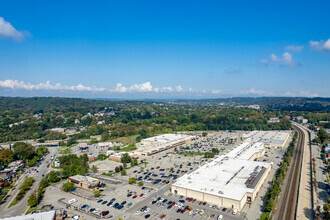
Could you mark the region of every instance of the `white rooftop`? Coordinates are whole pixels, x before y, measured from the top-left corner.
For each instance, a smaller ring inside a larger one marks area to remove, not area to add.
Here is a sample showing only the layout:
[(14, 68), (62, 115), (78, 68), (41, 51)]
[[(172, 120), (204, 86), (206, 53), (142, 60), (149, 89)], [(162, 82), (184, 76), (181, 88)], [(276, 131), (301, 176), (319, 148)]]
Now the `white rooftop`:
[(5, 218), (1, 218), (1, 220), (53, 220), (55, 215), (55, 211), (47, 211), (49, 212), (44, 212), (32, 214), (18, 216)]
[(251, 176), (256, 176), (261, 171), (262, 167), (267, 169), (271, 166), (269, 163), (250, 161), (247, 160), (254, 155), (254, 154), (263, 150), (262, 143), (250, 144), (244, 143), (228, 153), (217, 158), (209, 163), (202, 166), (196, 170), (189, 174), (186, 174), (177, 180), (173, 185), (174, 186), (185, 188), (214, 195), (237, 200), (241, 200), (247, 192), (254, 193), (252, 192), (256, 189), (247, 187), (246, 182)]
[(181, 134), (165, 134), (161, 135), (144, 139), (143, 138), (142, 142), (146, 141), (147, 142), (164, 143), (168, 143), (181, 140), (188, 138), (193, 138), (193, 136)]
[(225, 155), (229, 157), (229, 158), (245, 160), (249, 160), (253, 155), (264, 150), (263, 143), (242, 143), (242, 144), (232, 150)]
[(282, 145), (287, 139), (289, 135), (290, 134), (286, 132), (272, 131), (253, 131), (249, 133), (242, 136), (244, 137), (246, 142), (260, 142), (277, 144)]

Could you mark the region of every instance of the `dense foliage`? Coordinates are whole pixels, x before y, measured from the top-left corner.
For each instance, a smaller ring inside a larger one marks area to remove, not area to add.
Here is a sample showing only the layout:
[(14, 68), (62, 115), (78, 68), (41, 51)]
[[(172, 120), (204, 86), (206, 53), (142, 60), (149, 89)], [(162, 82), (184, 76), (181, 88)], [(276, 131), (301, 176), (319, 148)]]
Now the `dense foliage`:
[(62, 170), (62, 174), (64, 178), (75, 175), (79, 174), (80, 175), (84, 175), (88, 173), (88, 171), (89, 167), (87, 163), (88, 161), (88, 156), (85, 154), (78, 157), (78, 156), (74, 154), (71, 154), (67, 155), (59, 157), (59, 159), (61, 166)]
[[(280, 101), (271, 98), (261, 101), (257, 99), (240, 99), (240, 98), (224, 100), (225, 105), (219, 105), (219, 102), (212, 100), (207, 101), (185, 102), (174, 103), (170, 102), (134, 101), (120, 101), (98, 100), (63, 98), (16, 98), (0, 97), (0, 142), (9, 141), (31, 139), (40, 139), (40, 143), (46, 140), (61, 140), (67, 138), (67, 135), (59, 132), (50, 131), (51, 128), (67, 128), (80, 126), (88, 129), (69, 138), (67, 145), (70, 146), (75, 143), (78, 139), (85, 138), (95, 135), (101, 135), (103, 141), (113, 138), (134, 135), (138, 135), (137, 141), (156, 134), (167, 133), (186, 130), (190, 131), (199, 130), (251, 130), (258, 129), (262, 130), (277, 129), (287, 129), (291, 128), (290, 123), (282, 117), (279, 111), (274, 111), (267, 108), (268, 104), (262, 104), (263, 108), (258, 110), (243, 108), (235, 105), (239, 103), (253, 103), (253, 101), (263, 103), (269, 103), (270, 99), (277, 103), (284, 103), (284, 100)], [(278, 117), (278, 115), (281, 119), (280, 123), (268, 123), (267, 120), (271, 117)], [(317, 100), (321, 103), (327, 102), (327, 100)], [(291, 102), (295, 103), (297, 99), (292, 99)], [(309, 99), (304, 102), (311, 102)]]

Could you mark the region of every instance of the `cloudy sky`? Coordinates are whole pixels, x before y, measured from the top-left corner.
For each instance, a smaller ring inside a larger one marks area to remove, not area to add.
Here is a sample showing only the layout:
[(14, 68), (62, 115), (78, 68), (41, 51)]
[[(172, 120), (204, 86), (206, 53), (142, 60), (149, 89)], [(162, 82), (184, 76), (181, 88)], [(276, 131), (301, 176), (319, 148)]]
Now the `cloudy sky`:
[(3, 0), (0, 7), (0, 96), (56, 96), (110, 98), (187, 98), (245, 96), (330, 96), (330, 2), (326, 0), (322, 1), (248, 1), (244, 0), (222, 1), (197, 1), (147, 0), (131, 1), (127, 0), (91, 1), (25, 1)]

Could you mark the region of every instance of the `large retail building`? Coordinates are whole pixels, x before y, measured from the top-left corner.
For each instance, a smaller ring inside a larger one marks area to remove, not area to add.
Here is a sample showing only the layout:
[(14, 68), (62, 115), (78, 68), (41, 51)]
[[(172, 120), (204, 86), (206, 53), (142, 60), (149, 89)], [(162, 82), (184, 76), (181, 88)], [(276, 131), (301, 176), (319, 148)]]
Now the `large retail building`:
[(241, 210), (245, 204), (253, 202), (269, 173), (271, 169), (271, 164), (269, 163), (253, 161), (254, 159), (263, 155), (264, 153), (264, 148), (263, 143), (243, 143), (228, 153), (217, 158), (209, 163), (202, 166), (196, 170), (179, 178), (176, 182), (172, 184), (171, 189), (172, 193), (189, 197), (212, 204), (223, 207)]

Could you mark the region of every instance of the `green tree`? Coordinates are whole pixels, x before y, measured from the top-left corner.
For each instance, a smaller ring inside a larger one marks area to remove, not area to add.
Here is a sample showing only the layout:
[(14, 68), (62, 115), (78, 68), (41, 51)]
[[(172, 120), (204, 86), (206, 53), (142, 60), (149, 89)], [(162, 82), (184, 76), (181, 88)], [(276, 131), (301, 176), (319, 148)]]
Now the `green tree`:
[(328, 198), (327, 201), (327, 203), (323, 205), (323, 211), (324, 209), (323, 214), (323, 219), (330, 219), (330, 198)]
[(147, 130), (143, 128), (143, 129), (140, 130), (139, 133), (142, 138), (143, 139), (148, 137), (148, 131)]
[(57, 171), (52, 171), (48, 174), (48, 178), (49, 182), (54, 183), (59, 182), (61, 179), (61, 172)]
[(133, 178), (129, 178), (129, 184), (137, 183), (136, 182), (136, 178), (132, 177)]
[(317, 135), (312, 141), (312, 142), (317, 144), (321, 144), (321, 141), (319, 137)]
[(64, 183), (62, 186), (62, 189), (66, 192), (73, 191), (75, 187), (74, 184), (75, 183), (70, 182), (66, 182), (68, 183)]
[(105, 154), (99, 154), (98, 156), (98, 160), (104, 160), (108, 158)]
[(99, 197), (101, 193), (99, 190), (95, 190), (94, 193), (94, 197)]
[(0, 158), (3, 162), (5, 166), (9, 164), (11, 161), (12, 163), (13, 157), (13, 151), (11, 149), (7, 148), (0, 151)]
[(209, 134), (206, 132), (202, 132), (202, 136), (205, 137)]
[(328, 136), (327, 132), (323, 129), (320, 129), (317, 135), (318, 135), (319, 138), (322, 144), (323, 144), (328, 140)]
[(212, 148), (212, 153), (215, 154), (219, 154), (219, 149), (217, 148)]
[(138, 184), (138, 186), (143, 186), (144, 184), (144, 182), (143, 181), (139, 181)]
[(121, 172), (122, 177), (123, 176), (126, 176), (127, 173), (125, 169), (124, 168)]
[(32, 193), (29, 198), (28, 201), (28, 206), (33, 207), (37, 205), (37, 200), (36, 193)]
[(128, 153), (123, 153), (125, 154), (122, 154), (121, 158), (121, 162), (124, 163), (125, 162), (126, 163), (130, 163), (131, 162), (131, 158)]

